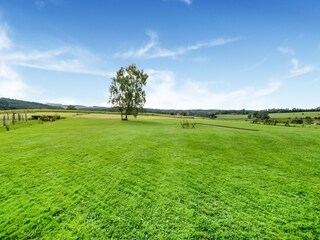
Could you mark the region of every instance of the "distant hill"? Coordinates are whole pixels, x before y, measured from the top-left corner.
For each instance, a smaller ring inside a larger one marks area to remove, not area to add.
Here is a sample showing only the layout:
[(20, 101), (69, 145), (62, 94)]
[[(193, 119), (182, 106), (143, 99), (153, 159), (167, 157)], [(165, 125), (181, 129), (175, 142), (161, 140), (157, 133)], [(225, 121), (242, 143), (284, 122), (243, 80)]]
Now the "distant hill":
[[(177, 114), (185, 116), (191, 116), (212, 117), (219, 114), (240, 114), (247, 115), (257, 111), (258, 110), (248, 110), (244, 109), (238, 110), (229, 110), (209, 109), (211, 110), (195, 109), (182, 110), (174, 109), (159, 109), (145, 108), (140, 112), (147, 113), (177, 115)], [(32, 102), (20, 100), (5, 98), (0, 98), (0, 110), (26, 109), (67, 109), (68, 105), (61, 104), (57, 103), (42, 103)], [(310, 109), (302, 109), (298, 108), (288, 109), (265, 109), (269, 113), (280, 113), (297, 112), (320, 111), (320, 107)], [(100, 106), (93, 106), (73, 105), (77, 110), (96, 111), (118, 111), (113, 108), (104, 107)]]
[(0, 110), (4, 110), (23, 109), (61, 109), (61, 107), (57, 106), (53, 106), (45, 104), (34, 102), (32, 102), (20, 100), (5, 98), (0, 98)]
[(66, 109), (69, 107), (67, 106), (71, 106), (75, 107), (75, 109), (79, 110), (96, 111), (112, 111), (112, 108), (110, 108), (99, 106), (91, 106), (77, 105), (67, 105), (56, 103), (47, 103), (45, 104), (53, 107)]

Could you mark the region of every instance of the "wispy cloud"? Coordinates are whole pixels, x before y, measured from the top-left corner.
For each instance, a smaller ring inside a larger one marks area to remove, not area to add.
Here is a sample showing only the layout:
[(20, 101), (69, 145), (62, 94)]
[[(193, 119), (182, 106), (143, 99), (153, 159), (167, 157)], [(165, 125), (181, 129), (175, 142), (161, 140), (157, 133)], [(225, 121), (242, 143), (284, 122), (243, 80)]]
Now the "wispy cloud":
[(252, 109), (260, 109), (267, 108), (270, 104), (270, 100), (268, 97), (280, 89), (283, 84), (279, 81), (270, 82), (263, 88), (257, 88), (250, 86), (228, 92), (219, 92), (213, 91), (205, 85), (192, 80), (179, 82), (176, 78), (174, 73), (170, 71), (162, 71), (150, 69), (147, 72), (150, 78), (148, 83), (147, 90), (148, 92), (146, 106), (149, 107), (155, 107), (169, 109), (200, 109), (215, 109), (219, 108), (224, 109), (228, 108), (231, 109), (243, 108)]
[(258, 61), (254, 63), (250, 66), (248, 66), (244, 68), (243, 67), (243, 71), (251, 71), (260, 67), (265, 63), (268, 61), (269, 57), (270, 56), (265, 56), (265, 57)]
[(191, 5), (193, 1), (194, 0), (179, 0), (182, 2), (188, 5)]
[[(66, 46), (54, 49), (42, 51), (36, 50), (27, 50), (22, 52), (11, 48), (11, 41), (6, 32), (3, 32), (3, 39), (7, 39), (4, 43), (8, 42), (7, 45), (3, 44), (4, 47), (0, 48), (0, 50), (6, 49), (7, 51), (3, 52), (3, 50), (0, 55), (0, 62), (5, 63), (12, 66), (17, 65), (32, 68), (52, 71), (74, 73), (87, 74), (108, 77), (112, 76), (111, 72), (100, 70), (96, 68), (100, 60), (97, 55), (83, 48)], [(1, 35), (1, 27), (0, 29), (0, 37)]]
[(18, 73), (13, 69), (12, 62), (7, 59), (12, 54), (13, 48), (13, 44), (11, 39), (9, 35), (9, 27), (6, 25), (0, 25), (0, 84), (0, 96), (4, 97), (15, 98), (22, 98), (27, 99), (29, 94), (40, 93), (41, 89), (28, 85)]
[(0, 50), (6, 50), (11, 48), (12, 47), (12, 43), (9, 37), (8, 36), (8, 27), (5, 23), (4, 25), (0, 25)]
[(21, 51), (16, 48), (13, 41), (10, 36), (10, 30), (8, 26), (0, 24), (0, 96), (14, 98), (32, 99), (33, 101), (36, 95), (41, 95), (45, 90), (30, 85), (18, 72), (16, 66), (21, 66), (31, 68), (60, 72), (64, 72), (82, 74), (87, 74), (106, 77), (109, 78), (113, 76), (113, 72), (104, 71), (96, 67), (97, 65), (101, 64), (101, 61), (97, 55), (83, 48), (72, 46), (65, 46), (54, 49), (41, 51), (32, 49)]
[(15, 53), (8, 56), (4, 56), (3, 58), (15, 65), (38, 69), (60, 72), (74, 73), (95, 75), (99, 76), (110, 77), (112, 73), (110, 72), (99, 70), (94, 67), (99, 60), (93, 53), (84, 49), (75, 47), (63, 47), (55, 49), (46, 51), (35, 51), (20, 53)]
[(34, 0), (34, 2), (33, 2), (35, 6), (38, 10), (40, 10), (50, 5), (55, 5), (55, 6), (63, 4), (66, 1), (64, 0)]
[(26, 84), (16, 72), (11, 68), (5, 64), (4, 63), (0, 63), (0, 96), (3, 96), (11, 98), (24, 98), (26, 97), (26, 93), (33, 89), (32, 88)]
[(287, 55), (292, 55), (290, 56), (295, 55), (295, 51), (293, 49), (286, 47), (278, 47), (277, 50), (281, 53)]
[(304, 65), (300, 63), (297, 59), (292, 59), (290, 63), (292, 66), (291, 70), (290, 71), (290, 77), (295, 77), (307, 74), (313, 72), (315, 69), (316, 68), (312, 65)]
[(282, 82), (278, 81), (276, 81), (268, 83), (267, 87), (263, 89), (259, 89), (255, 91), (254, 92), (252, 95), (254, 97), (260, 97), (267, 96), (275, 92), (282, 86)]
[(239, 40), (239, 38), (219, 38), (209, 41), (205, 41), (196, 43), (192, 45), (181, 47), (174, 49), (168, 49), (162, 48), (158, 46), (158, 40), (159, 38), (157, 33), (153, 31), (146, 32), (149, 37), (149, 41), (143, 47), (115, 54), (115, 56), (126, 59), (131, 58), (140, 58), (144, 59), (161, 58), (171, 57), (173, 58), (177, 56), (185, 54), (189, 52), (194, 51), (205, 48), (209, 48), (224, 45)]
[(47, 2), (43, 0), (36, 0), (34, 3), (37, 8), (40, 9), (44, 8), (47, 4)]

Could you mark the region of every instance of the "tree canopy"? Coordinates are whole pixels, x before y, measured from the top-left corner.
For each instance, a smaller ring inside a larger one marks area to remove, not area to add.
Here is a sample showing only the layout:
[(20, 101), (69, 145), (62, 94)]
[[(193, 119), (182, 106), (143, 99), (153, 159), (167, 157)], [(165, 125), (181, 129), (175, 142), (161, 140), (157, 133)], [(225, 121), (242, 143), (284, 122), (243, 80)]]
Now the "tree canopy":
[(110, 92), (109, 103), (111, 103), (112, 107), (117, 108), (121, 115), (121, 120), (127, 120), (129, 113), (137, 117), (139, 109), (143, 108), (146, 101), (146, 96), (145, 92), (142, 88), (147, 84), (148, 75), (142, 70), (137, 69), (136, 65), (133, 64), (127, 67), (121, 67), (117, 72), (116, 76), (112, 78), (112, 81), (109, 90)]

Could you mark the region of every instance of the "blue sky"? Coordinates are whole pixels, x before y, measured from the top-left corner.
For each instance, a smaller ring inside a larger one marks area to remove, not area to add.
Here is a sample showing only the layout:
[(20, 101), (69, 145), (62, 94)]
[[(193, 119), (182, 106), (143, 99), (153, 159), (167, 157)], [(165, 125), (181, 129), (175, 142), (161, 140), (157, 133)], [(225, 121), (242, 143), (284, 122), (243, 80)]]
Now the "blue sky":
[(195, 108), (210, 109), (244, 109), (287, 108), (312, 108), (320, 106), (320, 30), (320, 1), (314, 0), (183, 0), (0, 0), (0, 96), (42, 102), (107, 106), (109, 84), (111, 78), (120, 67), (134, 63), (149, 74), (146, 108), (187, 109)]

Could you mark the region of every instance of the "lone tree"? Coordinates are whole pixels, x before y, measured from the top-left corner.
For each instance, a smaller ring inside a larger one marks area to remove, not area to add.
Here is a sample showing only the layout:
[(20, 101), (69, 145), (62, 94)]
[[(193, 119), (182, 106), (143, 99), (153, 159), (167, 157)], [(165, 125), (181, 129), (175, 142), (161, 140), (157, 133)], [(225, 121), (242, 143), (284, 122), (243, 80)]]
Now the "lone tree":
[(112, 82), (109, 89), (110, 93), (109, 103), (111, 103), (112, 107), (116, 108), (120, 111), (122, 120), (128, 120), (128, 115), (131, 114), (137, 117), (139, 108), (142, 108), (146, 100), (145, 98), (146, 96), (143, 86), (145, 86), (148, 78), (148, 75), (142, 70), (137, 69), (136, 65), (133, 64), (125, 68), (121, 67), (117, 72), (116, 77), (112, 77)]

